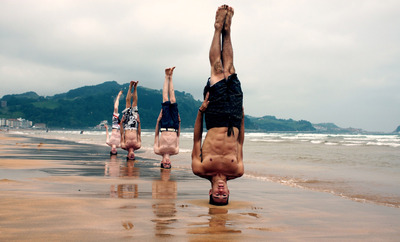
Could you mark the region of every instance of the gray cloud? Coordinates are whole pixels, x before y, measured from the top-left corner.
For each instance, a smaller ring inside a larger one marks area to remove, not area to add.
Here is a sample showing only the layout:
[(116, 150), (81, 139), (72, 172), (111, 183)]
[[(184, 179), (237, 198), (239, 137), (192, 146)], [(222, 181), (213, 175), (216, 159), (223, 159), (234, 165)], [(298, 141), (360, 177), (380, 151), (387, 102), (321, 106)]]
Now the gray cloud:
[[(314, 122), (334, 122), (343, 127), (355, 127), (373, 131), (393, 131), (400, 123), (399, 73), (400, 49), (399, 45), (400, 5), (397, 1), (336, 1), (332, 2), (307, 0), (303, 1), (229, 1), (235, 9), (232, 31), (236, 67), (245, 95), (245, 112), (252, 116), (274, 115), (280, 118), (304, 119)], [(224, 2), (208, 0), (200, 1), (33, 1), (0, 1), (0, 75), (1, 85), (0, 96), (34, 90), (41, 95), (52, 95), (85, 85), (93, 85), (112, 80), (123, 83), (139, 79), (142, 86), (161, 89), (165, 67), (176, 66), (174, 80), (176, 89), (191, 93), (200, 100), (203, 86), (209, 74), (208, 51), (212, 35), (216, 7)]]

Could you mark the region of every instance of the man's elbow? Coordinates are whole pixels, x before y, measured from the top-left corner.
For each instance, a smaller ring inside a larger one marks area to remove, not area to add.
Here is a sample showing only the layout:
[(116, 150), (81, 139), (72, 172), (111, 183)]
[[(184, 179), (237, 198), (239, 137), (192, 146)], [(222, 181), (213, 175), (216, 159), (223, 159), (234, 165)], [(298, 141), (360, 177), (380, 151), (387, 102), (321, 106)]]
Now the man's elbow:
[(200, 176), (201, 172), (200, 168), (196, 166), (193, 166), (192, 164), (192, 170), (193, 174), (198, 175), (196, 176)]
[(242, 166), (241, 169), (240, 167), (237, 174), (239, 178), (240, 177), (244, 175), (244, 169)]

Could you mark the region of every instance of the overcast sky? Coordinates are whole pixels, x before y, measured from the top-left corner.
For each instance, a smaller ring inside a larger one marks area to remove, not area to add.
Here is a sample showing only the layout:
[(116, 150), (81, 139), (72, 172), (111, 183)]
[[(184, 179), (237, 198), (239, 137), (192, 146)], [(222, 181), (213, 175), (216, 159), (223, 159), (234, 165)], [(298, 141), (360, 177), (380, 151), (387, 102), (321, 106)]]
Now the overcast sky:
[[(225, 1), (235, 9), (232, 26), (232, 35), (235, 68), (242, 83), (245, 113), (252, 116), (274, 115), (278, 118), (299, 120), (304, 119), (313, 123), (332, 122), (343, 128), (351, 127), (374, 131), (392, 132), (400, 123), (400, 0), (346, 0), (342, 1), (298, 0), (269, 0), (240, 1)], [(208, 54), (212, 36), (216, 8), (225, 2), (217, 0), (122, 1), (100, 0), (87, 1), (55, 0), (0, 0), (0, 96), (34, 91), (40, 95), (53, 95), (83, 86), (94, 85), (114, 80), (121, 84), (127, 83), (131, 80), (140, 80), (139, 85), (156, 89), (162, 89), (165, 67), (176, 66), (174, 77), (175, 90), (190, 92), (196, 99), (201, 99), (202, 90), (210, 73)]]

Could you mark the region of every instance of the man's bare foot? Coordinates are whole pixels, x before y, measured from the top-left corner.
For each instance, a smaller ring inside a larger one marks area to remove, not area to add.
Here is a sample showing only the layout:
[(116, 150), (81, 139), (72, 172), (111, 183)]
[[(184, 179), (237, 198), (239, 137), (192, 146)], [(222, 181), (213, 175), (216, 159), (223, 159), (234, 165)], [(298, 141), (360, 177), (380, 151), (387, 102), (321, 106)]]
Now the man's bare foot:
[(130, 81), (130, 87), (129, 85), (130, 89), (131, 89), (134, 84), (134, 81)]
[(228, 7), (227, 5), (222, 5), (217, 9), (215, 23), (214, 25), (215, 29), (221, 31), (224, 25)]
[(117, 96), (120, 97), (123, 93), (123, 91), (121, 89)]
[(170, 68), (165, 69), (165, 72), (166, 76), (172, 76), (173, 74), (173, 70), (176, 68), (174, 67)]
[(232, 18), (234, 14), (234, 10), (231, 6), (227, 7), (227, 11), (224, 27), (224, 31), (226, 32), (230, 32), (231, 26)]
[(133, 86), (136, 87), (138, 85), (139, 81), (130, 81), (133, 82)]

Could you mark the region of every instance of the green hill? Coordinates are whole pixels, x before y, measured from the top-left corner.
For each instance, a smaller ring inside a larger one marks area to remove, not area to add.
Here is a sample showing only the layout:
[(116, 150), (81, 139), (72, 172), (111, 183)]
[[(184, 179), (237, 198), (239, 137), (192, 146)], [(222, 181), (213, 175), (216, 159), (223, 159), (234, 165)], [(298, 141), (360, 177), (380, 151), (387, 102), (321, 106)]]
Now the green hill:
[[(49, 128), (88, 128), (96, 126), (103, 120), (108, 120), (110, 123), (113, 110), (114, 100), (120, 90), (124, 92), (120, 100), (119, 113), (125, 108), (125, 95), (128, 89), (129, 83), (121, 85), (114, 81), (110, 81), (96, 86), (86, 86), (68, 91), (69, 92), (47, 97), (42, 97), (33, 92), (14, 95), (5, 95), (1, 100), (7, 102), (7, 107), (0, 109), (0, 117), (5, 118), (15, 118), (20, 117), (38, 123), (46, 123)], [(138, 86), (138, 105), (142, 123), (142, 129), (155, 128), (155, 123), (161, 109), (162, 95), (162, 90), (154, 90)], [(201, 105), (201, 101), (196, 101), (191, 95), (184, 92), (175, 91), (183, 127), (189, 128), (193, 126), (198, 107)]]
[[(40, 96), (33, 92), (3, 96), (1, 100), (8, 104), (0, 109), (0, 118), (23, 118), (38, 123), (44, 123), (50, 128), (62, 128), (79, 129), (92, 128), (104, 120), (111, 122), (111, 118), (113, 110), (114, 100), (120, 90), (124, 93), (120, 100), (119, 110), (120, 114), (125, 107), (125, 95), (129, 87), (129, 83), (121, 85), (114, 81), (110, 81), (98, 85), (81, 87), (64, 93), (46, 97)], [(262, 131), (314, 131), (315, 129), (310, 122), (302, 120), (301, 121), (278, 119), (273, 116), (266, 116), (258, 118), (245, 115), (245, 126), (247, 130)], [(158, 115), (161, 109), (162, 95), (162, 90), (156, 90), (143, 87), (138, 85), (138, 104), (141, 121), (143, 129), (154, 129)], [(195, 100), (191, 94), (179, 91), (175, 91), (175, 93), (182, 122), (182, 128), (193, 128), (198, 109), (202, 101)]]
[(251, 123), (251, 127), (247, 127), (250, 129), (260, 130), (267, 131), (314, 131), (316, 130), (310, 122), (304, 120), (296, 121), (292, 119), (278, 119), (274, 116), (266, 116), (262, 117), (258, 117), (260, 118), (253, 117), (249, 117), (249, 119)]

